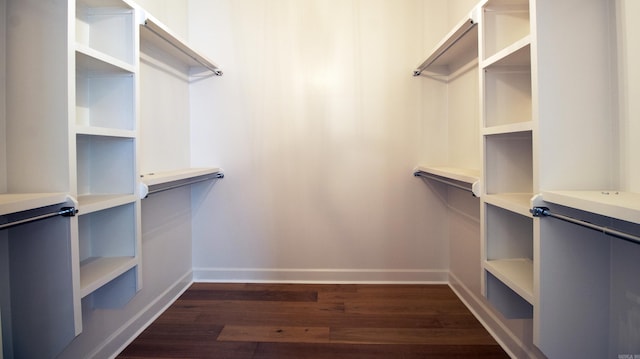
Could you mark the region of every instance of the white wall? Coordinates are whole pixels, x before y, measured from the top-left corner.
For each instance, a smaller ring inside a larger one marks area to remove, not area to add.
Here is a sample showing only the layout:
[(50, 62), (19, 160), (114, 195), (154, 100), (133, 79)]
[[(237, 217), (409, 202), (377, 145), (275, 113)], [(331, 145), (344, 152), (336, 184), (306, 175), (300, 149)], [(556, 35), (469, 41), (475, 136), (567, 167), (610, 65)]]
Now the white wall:
[(196, 280), (446, 280), (448, 257), (443, 205), (423, 182), (411, 176), (412, 167), (423, 160), (427, 127), (423, 126), (422, 115), (431, 111), (421, 82), (411, 77), (411, 72), (446, 31), (436, 33), (427, 20), (441, 18), (446, 8), (443, 1), (407, 0), (396, 1), (256, 0), (189, 0), (190, 41), (223, 66), (224, 77), (192, 83), (192, 165), (197, 166), (222, 166), (227, 174), (200, 202), (194, 204), (194, 261)]
[(640, 77), (640, 70), (637, 65), (640, 61), (640, 44), (637, 40), (640, 30), (640, 25), (632, 16), (640, 11), (640, 2), (633, 0), (617, 0), (617, 7), (619, 38), (619, 49), (620, 58), (619, 62), (620, 100), (620, 132), (622, 180), (621, 186), (625, 191), (640, 192), (640, 168), (637, 157), (640, 152), (640, 120), (640, 104), (637, 100), (640, 96), (640, 85), (637, 81)]
[(188, 20), (187, 18), (188, 0), (133, 0), (139, 5), (153, 16), (169, 27), (173, 33), (184, 39), (188, 39)]

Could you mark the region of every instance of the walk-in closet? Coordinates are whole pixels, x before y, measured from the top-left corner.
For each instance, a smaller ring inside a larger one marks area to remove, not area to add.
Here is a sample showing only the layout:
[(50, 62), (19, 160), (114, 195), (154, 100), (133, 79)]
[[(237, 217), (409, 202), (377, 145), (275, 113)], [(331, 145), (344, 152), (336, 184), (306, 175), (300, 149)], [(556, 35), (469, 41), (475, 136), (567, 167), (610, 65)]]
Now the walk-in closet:
[(632, 0), (0, 0), (0, 358), (115, 358), (194, 283), (428, 285), (448, 287), (508, 355), (515, 358), (640, 358), (640, 116), (639, 27), (633, 20), (640, 3)]

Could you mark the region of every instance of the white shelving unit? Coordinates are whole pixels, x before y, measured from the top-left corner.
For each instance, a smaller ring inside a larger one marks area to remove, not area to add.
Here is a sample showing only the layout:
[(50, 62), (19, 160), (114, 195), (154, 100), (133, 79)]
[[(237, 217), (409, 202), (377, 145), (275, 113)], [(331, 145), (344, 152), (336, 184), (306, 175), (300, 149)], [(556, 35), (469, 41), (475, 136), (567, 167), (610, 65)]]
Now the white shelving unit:
[(76, 137), (76, 188), (80, 210), (78, 222), (79, 244), (80, 297), (85, 298), (113, 280), (131, 281), (131, 276), (121, 276), (131, 269), (136, 270), (135, 283), (133, 293), (121, 293), (120, 296), (131, 296), (141, 288), (140, 257), (140, 205), (136, 190), (137, 157), (137, 99), (138, 73), (136, 13), (134, 7), (126, 1), (108, 0), (77, 0), (76, 5), (75, 34), (75, 65), (76, 69), (75, 88), (75, 118), (69, 120), (74, 126)]
[[(5, 93), (6, 115), (2, 119), (7, 134), (2, 135), (6, 151), (2, 163), (3, 192), (0, 196), (0, 223), (19, 220), (21, 224), (0, 230), (0, 262), (10, 269), (10, 274), (0, 276), (1, 347), (0, 357), (55, 357), (83, 331), (83, 315), (96, 308), (130, 309), (128, 302), (142, 287), (141, 262), (141, 203), (138, 191), (141, 133), (140, 129), (141, 87), (141, 42), (151, 42), (185, 66), (184, 77), (188, 79), (190, 71), (202, 67), (222, 75), (217, 65), (191, 48), (170, 30), (130, 0), (102, 0), (34, 1), (7, 0), (3, 5), (2, 24), (6, 30), (6, 71)], [(220, 168), (183, 170), (150, 177), (154, 187), (223, 175)], [(58, 216), (23, 224), (21, 217), (53, 212), (62, 204), (78, 208), (78, 214), (69, 218)], [(92, 332), (78, 341), (91, 343), (97, 334), (90, 314), (87, 319)], [(180, 117), (167, 117), (174, 128), (182, 128)], [(173, 168), (188, 167), (188, 163), (170, 163)], [(187, 113), (182, 106), (176, 106), (179, 116)], [(50, 318), (52, 322), (43, 324), (42, 318)], [(167, 131), (169, 136), (175, 136), (177, 131)], [(148, 90), (157, 84), (150, 80)], [(158, 123), (147, 123), (149, 129)], [(163, 159), (164, 152), (156, 156)]]
[(484, 176), (483, 194), (481, 200), (483, 282), (484, 296), (508, 318), (532, 318), (534, 298), (533, 216), (529, 213), (531, 199), (535, 193), (534, 174), (531, 49), (529, 1), (490, 1), (482, 7), (483, 19), (481, 25), (480, 46), (482, 129)]

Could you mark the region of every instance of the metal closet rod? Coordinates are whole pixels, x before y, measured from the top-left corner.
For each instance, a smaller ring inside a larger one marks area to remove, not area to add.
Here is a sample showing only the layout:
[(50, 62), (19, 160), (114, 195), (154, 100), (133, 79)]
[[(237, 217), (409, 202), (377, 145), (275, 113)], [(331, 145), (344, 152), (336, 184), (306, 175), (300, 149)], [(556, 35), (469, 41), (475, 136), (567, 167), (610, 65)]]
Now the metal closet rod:
[(205, 177), (199, 178), (188, 181), (184, 181), (170, 186), (165, 186), (160, 188), (154, 189), (150, 189), (146, 196), (153, 194), (166, 191), (184, 186), (190, 185), (210, 180), (224, 178), (224, 173), (216, 173), (212, 175), (208, 175)]
[(9, 228), (20, 225), (53, 217), (57, 216), (70, 217), (75, 216), (78, 211), (75, 207), (62, 207), (60, 210), (47, 214), (37, 216), (15, 221), (10, 222), (0, 225), (0, 230)]
[(190, 52), (186, 50), (181, 46), (179, 46), (171, 39), (164, 36), (161, 28), (156, 25), (153, 21), (145, 20), (144, 22), (144, 26), (156, 35), (168, 43), (176, 49), (184, 54), (198, 63), (211, 71), (217, 76), (222, 76), (223, 74), (222, 70), (214, 66), (209, 62), (205, 59), (201, 59), (199, 56), (195, 56)]
[(413, 176), (426, 178), (432, 180), (449, 185), (450, 186), (471, 192), (473, 195), (473, 189), (470, 187), (466, 187), (459, 184), (455, 182), (447, 180), (443, 178), (423, 172), (419, 171), (415, 171)]
[(640, 237), (613, 229), (606, 227), (597, 225), (578, 219), (573, 218), (568, 216), (552, 213), (549, 208), (545, 207), (533, 207), (530, 211), (534, 217), (550, 217), (565, 221), (574, 224), (587, 228), (598, 231), (604, 234), (608, 235), (628, 241), (636, 244), (640, 244)]

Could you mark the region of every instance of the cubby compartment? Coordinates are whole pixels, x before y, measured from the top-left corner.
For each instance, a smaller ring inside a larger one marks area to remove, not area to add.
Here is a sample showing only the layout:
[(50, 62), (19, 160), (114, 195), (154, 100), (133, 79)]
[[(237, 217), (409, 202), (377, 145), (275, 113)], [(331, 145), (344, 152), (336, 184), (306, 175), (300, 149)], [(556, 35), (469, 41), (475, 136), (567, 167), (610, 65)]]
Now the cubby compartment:
[(529, 319), (533, 317), (533, 305), (524, 299), (504, 283), (489, 272), (485, 272), (486, 290), (486, 298), (505, 318), (512, 319)]
[(135, 153), (134, 149), (135, 139), (125, 138), (87, 135), (77, 135), (77, 185), (80, 205), (85, 204), (86, 196), (115, 195), (133, 195), (135, 180)]
[(529, 41), (524, 41), (506, 56), (488, 64), (484, 69), (484, 127), (494, 130), (499, 126), (507, 126), (515, 124), (532, 123), (532, 93), (530, 51), (530, 45)]
[(84, 297), (116, 278), (137, 265), (137, 252), (136, 203), (123, 205), (82, 215), (78, 218), (79, 226), (79, 239), (81, 290), (81, 297)]
[[(133, 69), (119, 66), (76, 50), (76, 125), (79, 126), (131, 131), (135, 130), (135, 85)], [(134, 136), (131, 132), (128, 136)]]
[(530, 34), (530, 27), (529, 4), (527, 0), (495, 0), (488, 3), (484, 8), (484, 29), (483, 33), (484, 43), (483, 51), (484, 55), (482, 59), (486, 59), (492, 56)]
[(81, 0), (76, 2), (76, 40), (78, 47), (87, 47), (130, 64), (135, 64), (135, 41), (134, 10), (122, 1), (116, 0)]
[(532, 135), (531, 131), (499, 134), (484, 136), (485, 156), (486, 194), (490, 195), (495, 194), (509, 194), (516, 193), (527, 194), (530, 198), (533, 191), (533, 179)]
[[(513, 212), (500, 207), (485, 203), (484, 214), (486, 221), (486, 225), (484, 229), (487, 240), (485, 244), (485, 256), (483, 266), (487, 274), (487, 294), (488, 298), (492, 290), (501, 292), (500, 287), (490, 281), (498, 280), (531, 306), (534, 302), (533, 285), (533, 217), (527, 216)], [(514, 307), (520, 308), (519, 304)]]

